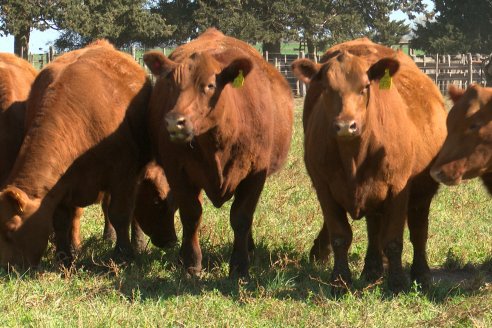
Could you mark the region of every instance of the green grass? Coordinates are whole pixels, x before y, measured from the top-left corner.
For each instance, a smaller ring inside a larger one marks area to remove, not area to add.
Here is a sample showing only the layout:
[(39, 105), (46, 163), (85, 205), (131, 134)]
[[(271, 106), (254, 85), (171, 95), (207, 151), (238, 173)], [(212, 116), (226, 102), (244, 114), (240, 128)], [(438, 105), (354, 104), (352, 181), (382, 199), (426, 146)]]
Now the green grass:
[[(230, 203), (217, 210), (206, 200), (201, 236), (205, 273), (200, 279), (187, 278), (177, 263), (178, 247), (163, 251), (149, 245), (147, 251), (130, 264), (116, 265), (110, 259), (112, 245), (102, 240), (103, 217), (98, 206), (87, 208), (82, 225), (84, 244), (75, 268), (68, 270), (60, 269), (53, 258), (53, 246), (49, 248), (39, 270), (22, 273), (0, 273), (0, 326), (33, 326), (52, 327), (67, 326), (100, 327), (123, 326), (193, 326), (277, 327), (281, 326), (376, 327), (492, 327), (492, 209), (489, 198), (479, 181), (472, 181), (454, 188), (442, 188), (433, 203), (430, 221), (429, 258), (436, 283), (425, 293), (415, 287), (396, 296), (389, 292), (385, 284), (366, 286), (358, 277), (362, 269), (367, 237), (364, 220), (353, 222), (354, 242), (350, 251), (350, 264), (355, 277), (353, 290), (340, 297), (333, 295), (328, 284), (331, 267), (308, 262), (308, 252), (322, 222), (319, 206), (303, 164), (301, 105), (298, 99), (294, 137), (289, 159), (283, 170), (268, 180), (255, 216), (254, 235), (258, 247), (251, 269), (251, 280), (247, 283), (231, 281), (227, 276), (232, 236), (228, 216)], [(408, 274), (412, 251), (407, 234), (404, 252), (404, 263)]]

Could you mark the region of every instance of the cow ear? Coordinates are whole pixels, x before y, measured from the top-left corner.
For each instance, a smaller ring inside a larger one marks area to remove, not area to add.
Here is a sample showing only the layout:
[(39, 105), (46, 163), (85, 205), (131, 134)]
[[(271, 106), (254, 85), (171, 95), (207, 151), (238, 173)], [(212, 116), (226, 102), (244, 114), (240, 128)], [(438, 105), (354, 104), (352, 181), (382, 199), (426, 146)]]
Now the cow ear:
[(159, 76), (168, 74), (171, 71), (178, 65), (159, 51), (149, 51), (144, 54), (143, 59), (146, 65), (154, 76)]
[(302, 58), (304, 59), (298, 59), (294, 61), (291, 65), (292, 70), (297, 79), (305, 83), (310, 83), (313, 78), (319, 71), (321, 67), (321, 64), (318, 64), (308, 59)]
[(450, 99), (452, 100), (453, 104), (456, 104), (462, 96), (464, 90), (460, 89), (454, 85), (449, 85), (448, 90), (448, 94)]
[(454, 85), (450, 85), (448, 88), (448, 93), (450, 98), (453, 102), (455, 104), (459, 101), (465, 92), (465, 90), (459, 88)]
[(400, 64), (397, 59), (391, 58), (383, 58), (374, 64), (370, 67), (367, 73), (369, 80), (379, 80), (385, 75), (387, 68), (389, 71), (389, 75), (392, 76), (397, 72), (400, 66)]
[(241, 74), (243, 79), (250, 73), (253, 67), (252, 61), (249, 58), (244, 57), (240, 58), (236, 58), (223, 69), (219, 75), (221, 80), (224, 85), (235, 81)]
[(11, 186), (6, 186), (8, 187), (1, 192), (0, 193), (0, 200), (7, 202), (12, 205), (14, 209), (17, 213), (22, 214), (25, 210), (27, 203), (28, 198), (26, 194), (21, 190), (15, 187)]

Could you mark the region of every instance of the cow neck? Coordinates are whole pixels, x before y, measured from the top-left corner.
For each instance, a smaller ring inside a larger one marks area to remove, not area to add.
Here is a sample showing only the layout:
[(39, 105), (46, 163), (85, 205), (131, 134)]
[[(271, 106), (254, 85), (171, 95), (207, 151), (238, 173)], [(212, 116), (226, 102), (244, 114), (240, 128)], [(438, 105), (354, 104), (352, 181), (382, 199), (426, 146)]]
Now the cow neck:
[(221, 95), (221, 100), (219, 100), (210, 114), (215, 116), (212, 120), (217, 120), (217, 124), (204, 135), (204, 138), (200, 138), (199, 146), (202, 157), (204, 158), (214, 173), (216, 182), (219, 188), (222, 188), (227, 179), (227, 174), (230, 168), (231, 153), (238, 142), (238, 125), (244, 120), (242, 111), (236, 109), (239, 107), (229, 89)]

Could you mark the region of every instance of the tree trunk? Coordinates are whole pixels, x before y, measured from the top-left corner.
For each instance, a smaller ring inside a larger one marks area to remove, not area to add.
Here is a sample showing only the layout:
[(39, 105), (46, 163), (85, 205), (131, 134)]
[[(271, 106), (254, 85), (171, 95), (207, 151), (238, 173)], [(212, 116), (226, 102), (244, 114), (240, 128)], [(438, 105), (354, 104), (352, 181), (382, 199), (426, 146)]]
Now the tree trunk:
[(14, 53), (20, 57), (21, 57), (27, 60), (28, 58), (29, 50), (30, 28), (26, 28), (21, 30), (18, 34), (14, 36)]
[(314, 54), (315, 52), (315, 47), (314, 43), (312, 39), (308, 37), (307, 39), (306, 37), (307, 49), (307, 53), (310, 54)]
[(264, 52), (267, 51), (271, 54), (280, 54), (281, 52), (281, 41), (279, 40), (272, 42), (264, 42), (263, 45), (263, 50)]

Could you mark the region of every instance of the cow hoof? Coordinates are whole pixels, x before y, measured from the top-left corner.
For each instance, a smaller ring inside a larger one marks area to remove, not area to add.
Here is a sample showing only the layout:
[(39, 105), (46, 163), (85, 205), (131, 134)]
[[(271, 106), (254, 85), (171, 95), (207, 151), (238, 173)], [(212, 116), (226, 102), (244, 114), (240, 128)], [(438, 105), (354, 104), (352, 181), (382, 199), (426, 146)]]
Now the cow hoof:
[(427, 264), (418, 266), (419, 265), (414, 264), (411, 269), (410, 276), (413, 279), (411, 280), (417, 282), (417, 284), (419, 284), (421, 288), (426, 289), (430, 287), (432, 280), (432, 276), (428, 265)]
[(342, 278), (340, 275), (336, 276), (332, 274), (332, 276), (330, 280), (331, 291), (333, 295), (337, 297), (342, 296), (349, 291), (351, 284), (351, 279), (350, 277)]
[(234, 280), (238, 280), (240, 279), (244, 281), (249, 281), (250, 278), (249, 271), (247, 268), (240, 268), (236, 266), (237, 267), (230, 267), (229, 274), (229, 278)]
[(394, 274), (388, 276), (388, 286), (389, 288), (393, 293), (397, 294), (408, 289), (410, 285), (408, 280), (404, 274), (400, 274), (396, 275)]
[(328, 248), (320, 247), (316, 244), (311, 248), (310, 253), (310, 261), (313, 262), (326, 263), (329, 261), (330, 253), (330, 249)]
[(195, 267), (191, 266), (186, 268), (186, 277), (189, 278), (200, 278), (203, 274), (201, 267)]
[(123, 248), (119, 247), (115, 247), (112, 258), (116, 263), (123, 263), (132, 261), (134, 258), (134, 253), (132, 249)]
[(65, 252), (64, 252), (61, 251), (56, 253), (56, 261), (66, 268), (70, 268), (73, 264), (74, 262), (74, 258), (72, 254), (68, 254)]
[(145, 249), (147, 244), (145, 240), (144, 239), (136, 238), (138, 239), (133, 239), (131, 242), (133, 250), (138, 254), (143, 252)]
[(105, 231), (103, 234), (103, 240), (110, 242), (115, 242), (116, 240), (116, 234), (114, 230), (108, 230), (110, 231)]
[(421, 288), (425, 290), (427, 289), (431, 286), (432, 278), (432, 277), (430, 272), (426, 272), (417, 274), (412, 272), (411, 279), (412, 277), (412, 281), (415, 281)]
[(338, 288), (348, 290), (352, 283), (351, 273), (349, 272), (341, 272), (337, 270), (334, 270), (331, 276), (330, 281), (330, 285), (335, 288)]
[(383, 271), (381, 267), (381, 269), (371, 268), (364, 267), (364, 268), (361, 274), (361, 278), (367, 282), (370, 283), (374, 283), (381, 279), (383, 275)]

